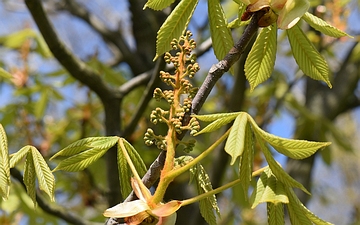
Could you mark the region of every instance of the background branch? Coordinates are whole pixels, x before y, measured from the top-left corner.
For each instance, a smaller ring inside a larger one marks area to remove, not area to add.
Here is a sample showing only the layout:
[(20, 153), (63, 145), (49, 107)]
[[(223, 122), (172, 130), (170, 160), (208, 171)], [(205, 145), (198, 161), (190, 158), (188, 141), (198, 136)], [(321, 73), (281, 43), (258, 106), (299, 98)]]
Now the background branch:
[[(54, 205), (50, 204), (46, 201), (44, 197), (37, 192), (36, 195), (36, 200), (40, 208), (47, 213), (62, 219), (67, 222), (76, 225), (91, 225), (95, 224), (85, 220), (81, 217), (76, 215), (76, 214), (70, 212), (64, 208), (63, 208), (58, 205)], [(25, 191), (26, 191), (26, 187), (24, 183), (22, 173), (21, 175), (20, 171), (15, 168), (11, 168), (10, 171), (12, 177), (14, 178), (21, 184)]]

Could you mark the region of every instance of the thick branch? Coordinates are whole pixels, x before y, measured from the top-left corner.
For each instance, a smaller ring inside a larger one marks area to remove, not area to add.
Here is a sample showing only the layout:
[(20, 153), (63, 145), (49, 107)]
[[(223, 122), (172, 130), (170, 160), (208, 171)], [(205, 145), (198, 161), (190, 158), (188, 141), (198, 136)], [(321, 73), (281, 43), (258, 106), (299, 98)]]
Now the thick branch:
[(44, 10), (40, 0), (24, 0), (30, 12), (46, 42), (54, 56), (60, 63), (73, 77), (81, 82), (87, 86), (98, 95), (101, 100), (103, 101), (109, 98), (113, 98), (117, 95), (110, 89), (96, 72), (91, 69), (83, 62), (71, 53), (60, 40), (53, 27), (50, 23), (48, 18)]
[(138, 74), (143, 72), (144, 68), (141, 64), (141, 61), (137, 59), (136, 55), (131, 50), (122, 35), (120, 31), (115, 31), (108, 29), (106, 25), (98, 18), (94, 15), (89, 12), (84, 6), (78, 3), (74, 0), (65, 0), (64, 5), (63, 3), (63, 8), (69, 11), (70, 13), (86, 22), (89, 25), (97, 32), (100, 34), (105, 41), (111, 43), (116, 46), (121, 53), (125, 62), (129, 64), (130, 67), (134, 74)]
[[(78, 216), (59, 206), (55, 206), (51, 204), (50, 204), (44, 199), (45, 198), (37, 193), (36, 194), (36, 200), (40, 208), (46, 212), (52, 215), (62, 219), (67, 222), (71, 224), (78, 225), (88, 225), (93, 224), (83, 219), (82, 217)], [(10, 171), (11, 172), (11, 176), (17, 180), (18, 180), (26, 191), (26, 187), (23, 181), (23, 177), (19, 170), (15, 168), (11, 168)]]

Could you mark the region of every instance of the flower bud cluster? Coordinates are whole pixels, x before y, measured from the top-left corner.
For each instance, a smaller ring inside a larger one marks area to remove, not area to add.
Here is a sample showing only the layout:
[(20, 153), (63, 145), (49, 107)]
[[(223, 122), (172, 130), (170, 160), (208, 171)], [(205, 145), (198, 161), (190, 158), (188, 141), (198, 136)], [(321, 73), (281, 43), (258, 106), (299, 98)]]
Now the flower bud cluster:
[(153, 124), (157, 124), (157, 122), (164, 123), (168, 122), (167, 121), (167, 118), (169, 114), (169, 111), (162, 110), (161, 108), (157, 107), (156, 109), (152, 111), (150, 116), (150, 120)]
[[(175, 132), (179, 134), (188, 129), (193, 136), (199, 129), (199, 124), (196, 120), (192, 119), (190, 123), (186, 125), (181, 124), (185, 115), (185, 114), (191, 111), (192, 100), (198, 89), (194, 88), (189, 80), (191, 78), (200, 70), (198, 63), (196, 63), (196, 55), (190, 53), (197, 47), (195, 41), (191, 38), (192, 34), (188, 31), (185, 35), (176, 40), (175, 39), (170, 43), (173, 50), (178, 51), (174, 54), (167, 52), (164, 57), (166, 63), (174, 65), (175, 69), (173, 74), (161, 70), (160, 75), (161, 80), (174, 89), (172, 90), (162, 90), (157, 87), (154, 91), (153, 97), (158, 101), (162, 99), (166, 100), (170, 106), (170, 110), (164, 110), (160, 108), (153, 110), (150, 116), (150, 121), (155, 124), (159, 123), (166, 123), (170, 127), (174, 128)], [(166, 149), (166, 142), (164, 137), (155, 135), (151, 129), (148, 129), (144, 138), (146, 144), (149, 145), (156, 144), (157, 147), (161, 149)], [(196, 142), (193, 140), (184, 144), (186, 151), (190, 151)], [(186, 95), (185, 99), (181, 98)]]
[(164, 137), (160, 135), (155, 135), (152, 129), (148, 128), (144, 136), (144, 140), (146, 145), (149, 146), (153, 145), (155, 143), (158, 149), (165, 150), (166, 150), (166, 142), (165, 137)]

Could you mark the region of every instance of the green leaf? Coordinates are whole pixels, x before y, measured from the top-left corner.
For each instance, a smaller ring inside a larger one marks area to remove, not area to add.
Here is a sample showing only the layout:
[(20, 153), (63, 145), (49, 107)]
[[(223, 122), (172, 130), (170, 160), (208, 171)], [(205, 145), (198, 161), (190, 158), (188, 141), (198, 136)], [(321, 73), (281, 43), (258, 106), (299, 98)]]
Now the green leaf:
[(295, 187), (300, 189), (306, 193), (310, 195), (310, 194), (302, 184), (293, 179), (290, 175), (285, 172), (275, 160), (272, 155), (269, 148), (266, 144), (262, 138), (257, 136), (257, 140), (266, 159), (272, 172), (278, 180), (279, 180), (285, 185), (291, 187)]
[(20, 48), (27, 39), (36, 37), (37, 34), (36, 33), (34, 30), (30, 29), (26, 28), (28, 29), (21, 30), (13, 33), (9, 35), (0, 37), (0, 43), (9, 48), (11, 48), (15, 49)]
[(34, 114), (37, 120), (38, 119), (43, 118), (49, 99), (49, 90), (46, 88), (44, 88), (44, 89), (41, 93), (40, 99), (35, 103), (35, 109)]
[(10, 180), (10, 162), (9, 158), (8, 149), (7, 137), (4, 129), (2, 125), (0, 123), (0, 194), (3, 199), (7, 199), (9, 195), (11, 181)]
[[(225, 56), (234, 45), (233, 40), (230, 29), (227, 26), (227, 22), (225, 14), (219, 0), (212, 0), (208, 2), (208, 10), (210, 29), (212, 44), (214, 51), (216, 57), (220, 62)], [(234, 74), (233, 68), (230, 73)]]
[(258, 204), (266, 202), (270, 202), (275, 204), (284, 203), (288, 203), (289, 201), (284, 189), (284, 185), (277, 179), (271, 171), (269, 167), (267, 167), (261, 175), (257, 182), (257, 184), (251, 196), (250, 200), (252, 204), (251, 208), (255, 208)]
[(286, 191), (289, 198), (293, 207), (296, 205), (296, 207), (302, 209), (303, 212), (302, 212), (313, 224), (318, 225), (331, 225), (333, 224), (326, 221), (325, 221), (317, 216), (304, 206), (300, 201), (292, 189), (287, 189)]
[(131, 160), (133, 163), (135, 167), (135, 168), (140, 176), (141, 178), (147, 171), (147, 170), (146, 166), (141, 157), (133, 146), (126, 140), (122, 138), (124, 145), (129, 155)]
[(304, 33), (301, 29), (297, 23), (296, 25), (291, 28), (286, 30), (288, 36), (292, 51), (294, 57), (301, 70), (308, 76), (316, 80), (321, 80), (325, 82), (331, 89), (332, 87), (329, 77), (329, 69), (327, 64), (320, 54), (308, 39)]
[(275, 148), (278, 152), (287, 156), (294, 159), (303, 159), (308, 157), (314, 154), (318, 150), (327, 146), (331, 144), (331, 142), (316, 142), (301, 140), (295, 140), (283, 138), (270, 134), (266, 132), (259, 128), (253, 119), (249, 115), (250, 121), (255, 133)]
[(82, 139), (75, 142), (66, 147), (58, 152), (53, 156), (49, 159), (51, 160), (59, 156), (72, 156), (84, 151), (93, 149), (106, 150), (107, 150), (116, 144), (118, 140), (118, 137), (114, 136), (112, 137), (91, 137)]
[(182, 0), (175, 8), (172, 12), (167, 18), (163, 24), (160, 28), (158, 32), (156, 46), (156, 55), (154, 60), (164, 53), (170, 49), (170, 43), (174, 38), (178, 38), (184, 33), (193, 13), (198, 2), (198, 0)]
[(231, 160), (230, 164), (233, 165), (238, 157), (242, 155), (244, 150), (245, 140), (245, 134), (247, 123), (247, 114), (245, 113), (240, 113), (236, 118), (234, 122), (228, 137), (224, 148), (227, 153), (232, 157)]
[(120, 189), (122, 196), (127, 196), (131, 193), (132, 189), (131, 184), (131, 177), (132, 177), (130, 168), (124, 155), (119, 144), (117, 146), (117, 158), (119, 174), (119, 179), (121, 186), (120, 184)]
[(255, 42), (250, 51), (245, 63), (245, 73), (246, 77), (249, 82), (251, 92), (255, 87), (268, 79), (272, 73), (275, 64), (277, 41), (277, 30), (276, 25), (272, 25), (261, 29), (261, 30)]
[(320, 18), (308, 12), (307, 12), (303, 15), (302, 19), (304, 20), (312, 27), (316, 30), (326, 35), (333, 37), (338, 38), (346, 36), (352, 37), (351, 36), (335, 27), (329, 24)]
[(35, 186), (36, 173), (33, 158), (31, 152), (29, 151), (26, 156), (23, 179), (24, 183), (26, 187), (27, 192), (29, 196), (32, 200), (34, 204), (35, 207), (36, 205), (36, 184)]
[(43, 157), (40, 153), (35, 147), (31, 146), (31, 152), (36, 174), (38, 181), (40, 189), (46, 193), (52, 201), (55, 201), (54, 196), (55, 183), (55, 179), (51, 171)]
[(285, 224), (284, 215), (284, 205), (282, 204), (267, 203), (267, 207), (268, 223), (270, 225), (281, 225)]
[(214, 114), (200, 115), (192, 115), (192, 117), (194, 117), (201, 121), (208, 122), (212, 122), (216, 120), (228, 117), (232, 118), (233, 121), (241, 112), (234, 112), (232, 113), (218, 113)]
[(312, 225), (312, 223), (307, 217), (304, 212), (303, 207), (301, 207), (300, 202), (291, 188), (287, 188), (286, 191), (290, 202), (287, 205), (288, 210), (290, 219), (292, 225)]
[(53, 170), (53, 172), (60, 170), (67, 171), (71, 172), (80, 171), (84, 169), (100, 158), (107, 152), (108, 148), (103, 149), (101, 148), (91, 148), (86, 150), (62, 160)]
[(148, 0), (144, 7), (145, 10), (148, 7), (154, 10), (161, 10), (171, 5), (175, 0)]
[[(120, 172), (119, 177), (121, 185), (121, 192), (123, 196), (127, 196), (132, 190), (130, 183), (130, 179), (132, 175), (131, 171), (125, 156), (119, 144), (118, 146), (118, 168)], [(125, 149), (129, 156), (136, 170), (140, 177), (144, 175), (147, 171), (146, 166), (141, 157), (133, 146), (128, 142), (125, 139), (121, 138), (121, 140), (123, 143), (125, 147)]]
[[(201, 130), (194, 135), (195, 136), (205, 133), (215, 131), (219, 129), (223, 126), (231, 122), (236, 118), (239, 113), (235, 113), (237, 114), (228, 114), (230, 115), (221, 114), (220, 117), (211, 123), (209, 124)], [(196, 116), (195, 116), (196, 118), (198, 117)], [(221, 116), (222, 115), (224, 116)]]
[(14, 166), (19, 163), (19, 161), (23, 159), (30, 150), (31, 148), (32, 147), (28, 145), (23, 147), (20, 150), (15, 153), (10, 155), (10, 168), (16, 167)]
[[(205, 170), (201, 164), (196, 164), (195, 166), (190, 169), (191, 176), (190, 180), (195, 180), (197, 188), (198, 194), (202, 194), (208, 192), (212, 190), (212, 186), (208, 175)], [(220, 216), (220, 212), (217, 203), (215, 195), (210, 196), (210, 197), (203, 199), (199, 201), (200, 212), (202, 216), (208, 224), (212, 225), (216, 225), (216, 217), (213, 210)]]
[(0, 78), (9, 79), (13, 78), (12, 77), (12, 75), (8, 72), (4, 70), (4, 69), (0, 67)]
[(248, 190), (251, 183), (252, 177), (253, 166), (254, 154), (254, 146), (253, 133), (250, 126), (250, 123), (247, 123), (245, 130), (245, 136), (244, 151), (240, 159), (239, 168), (241, 184), (243, 187), (244, 192), (244, 196), (247, 198), (248, 194)]

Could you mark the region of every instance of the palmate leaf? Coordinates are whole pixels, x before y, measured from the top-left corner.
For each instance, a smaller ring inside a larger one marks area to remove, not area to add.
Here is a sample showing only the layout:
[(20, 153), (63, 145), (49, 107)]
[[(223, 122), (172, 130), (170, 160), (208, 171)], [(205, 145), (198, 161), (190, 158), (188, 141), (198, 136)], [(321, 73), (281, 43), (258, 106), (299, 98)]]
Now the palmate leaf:
[(300, 183), (295, 180), (280, 167), (273, 157), (268, 146), (267, 146), (265, 142), (262, 138), (257, 136), (257, 140), (266, 159), (272, 172), (278, 180), (282, 182), (285, 185), (291, 187), (295, 187), (300, 189), (306, 193), (310, 195), (309, 191)]
[(169, 6), (171, 5), (169, 4), (171, 4), (176, 0), (148, 0), (144, 7), (144, 9), (148, 7), (154, 10), (161, 10)]
[(131, 171), (124, 154), (123, 153), (121, 149), (120, 145), (117, 145), (118, 149), (117, 150), (117, 158), (119, 174), (120, 185), (120, 189), (122, 196), (127, 196), (131, 193), (132, 189), (130, 181), (132, 176), (131, 173)]
[(255, 208), (258, 204), (266, 202), (275, 203), (273, 204), (286, 203), (290, 202), (286, 194), (284, 186), (274, 175), (271, 171), (269, 167), (267, 167), (261, 175), (257, 182), (257, 184), (251, 196), (250, 200), (252, 204), (251, 208)]
[(122, 139), (128, 153), (138, 173), (141, 177), (147, 172), (147, 169), (145, 164), (141, 157), (136, 150), (127, 140), (123, 139)]
[(253, 119), (249, 116), (249, 120), (252, 126), (255, 133), (275, 148), (278, 152), (287, 156), (294, 159), (303, 159), (308, 157), (314, 154), (318, 150), (327, 146), (331, 144), (331, 142), (316, 142), (301, 140), (295, 140), (283, 138), (270, 134), (264, 131), (260, 128), (258, 126)]
[(12, 75), (8, 72), (4, 70), (4, 69), (0, 67), (0, 78), (9, 79), (13, 78), (12, 77)]
[(80, 171), (84, 169), (100, 158), (106, 153), (108, 149), (95, 148), (91, 148), (86, 150), (62, 160), (53, 170), (53, 172), (61, 170), (71, 172)]
[(245, 73), (246, 77), (249, 82), (251, 92), (258, 85), (267, 80), (270, 76), (273, 70), (275, 62), (276, 54), (277, 40), (277, 29), (275, 24), (270, 26), (263, 28), (260, 32), (255, 42), (250, 51), (245, 63)]
[(215, 114), (199, 115), (192, 115), (192, 117), (194, 117), (201, 121), (208, 122), (212, 122), (219, 119), (223, 118), (228, 117), (232, 118), (233, 121), (241, 112), (234, 112), (232, 113), (219, 113)]
[(208, 117), (208, 118), (200, 116), (200, 119), (196, 115), (195, 117), (201, 120), (204, 118), (207, 118), (203, 121), (210, 121), (210, 117), (211, 119), (218, 118), (213, 121), (213, 122), (209, 124), (201, 130), (195, 134), (195, 136), (198, 135), (205, 133), (214, 131), (219, 129), (223, 126), (233, 121), (240, 113), (235, 113), (221, 114), (223, 113), (212, 116)]
[(227, 153), (232, 157), (231, 160), (230, 164), (233, 165), (238, 157), (242, 155), (244, 150), (246, 129), (247, 123), (247, 114), (243, 113), (240, 113), (236, 118), (234, 122), (228, 137), (224, 148)]
[(329, 24), (320, 18), (308, 12), (307, 12), (303, 15), (302, 19), (306, 21), (310, 26), (324, 34), (333, 37), (338, 38), (346, 36), (350, 36), (350, 35)]
[[(222, 7), (219, 0), (212, 0), (208, 2), (208, 11), (210, 28), (212, 43), (215, 55), (218, 60), (222, 60), (229, 51), (234, 45), (233, 40), (230, 29), (228, 27), (227, 21)], [(233, 74), (233, 69), (231, 69), (231, 73)]]
[(252, 177), (253, 166), (254, 154), (254, 145), (253, 134), (250, 125), (250, 123), (247, 123), (245, 132), (245, 136), (244, 151), (241, 157), (240, 158), (239, 168), (241, 184), (243, 187), (244, 192), (244, 196), (247, 198), (248, 194), (248, 190), (251, 183)]
[(82, 139), (75, 142), (66, 147), (58, 152), (53, 156), (49, 159), (51, 160), (59, 156), (72, 156), (84, 151), (94, 149), (103, 150), (107, 150), (113, 146), (117, 143), (118, 137), (114, 136), (115, 137), (91, 137)]
[[(332, 223), (325, 221), (314, 214), (302, 204), (294, 192), (291, 188), (287, 189), (286, 190), (287, 194), (290, 200), (290, 203), (288, 207), (296, 208), (296, 210), (294, 211), (299, 212), (301, 209), (301, 213), (307, 217), (312, 223), (310, 224), (321, 225), (332, 225)], [(294, 215), (297, 216), (297, 214)], [(298, 218), (296, 217), (295, 217), (296, 219)], [(302, 215), (301, 218), (303, 217)]]
[(51, 171), (43, 157), (40, 153), (35, 147), (31, 146), (31, 151), (32, 159), (34, 164), (35, 170), (39, 185), (40, 189), (43, 191), (50, 197), (51, 201), (55, 201), (54, 196), (55, 183), (55, 179)]
[(26, 187), (27, 192), (29, 196), (32, 200), (34, 204), (35, 207), (36, 205), (36, 184), (35, 182), (36, 178), (36, 174), (35, 167), (32, 155), (33, 154), (29, 151), (26, 156), (23, 179), (24, 183)]
[(331, 88), (332, 86), (330, 82), (329, 75), (329, 70), (328, 66), (326, 62), (320, 54), (308, 39), (304, 33), (301, 29), (297, 23), (296, 25), (291, 28), (286, 30), (287, 34), (291, 47), (292, 52), (295, 59), (300, 68), (304, 73), (306, 75), (316, 80), (322, 80)]
[[(198, 193), (199, 194), (205, 193), (211, 191), (212, 187), (209, 176), (208, 175), (202, 165), (198, 164), (195, 165), (195, 166), (190, 169), (191, 176), (190, 180), (195, 180)], [(216, 218), (213, 209), (220, 217), (220, 212), (217, 203), (215, 195), (211, 195), (213, 196), (206, 198), (199, 201), (200, 212), (203, 217), (208, 224), (212, 225), (216, 225)]]
[(285, 224), (284, 215), (284, 205), (282, 204), (267, 203), (267, 209), (268, 221), (268, 225), (281, 225)]
[(8, 151), (7, 137), (4, 129), (2, 125), (0, 123), (0, 194), (3, 199), (7, 199), (9, 195), (10, 187), (10, 162), (9, 158)]
[(163, 24), (160, 28), (158, 32), (156, 46), (156, 55), (154, 60), (164, 53), (170, 49), (170, 43), (174, 38), (178, 38), (184, 33), (193, 13), (198, 2), (198, 0), (182, 0), (175, 8), (172, 12), (167, 18)]
[(20, 150), (15, 153), (11, 155), (10, 156), (10, 168), (12, 168), (22, 160), (31, 149), (31, 146), (29, 145), (22, 147)]
[[(119, 177), (121, 185), (121, 192), (123, 196), (127, 196), (130, 193), (132, 189), (130, 185), (130, 181), (132, 176), (133, 176), (130, 169), (129, 164), (124, 153), (123, 148), (122, 150), (120, 144), (118, 144), (118, 168), (120, 172)], [(147, 171), (146, 166), (141, 157), (133, 146), (128, 142), (125, 139), (121, 138), (120, 140), (124, 145), (126, 153), (129, 155), (131, 161), (140, 177), (144, 175)]]

